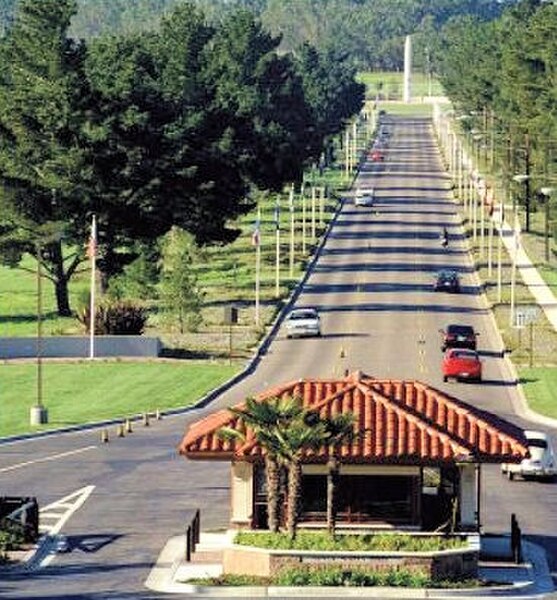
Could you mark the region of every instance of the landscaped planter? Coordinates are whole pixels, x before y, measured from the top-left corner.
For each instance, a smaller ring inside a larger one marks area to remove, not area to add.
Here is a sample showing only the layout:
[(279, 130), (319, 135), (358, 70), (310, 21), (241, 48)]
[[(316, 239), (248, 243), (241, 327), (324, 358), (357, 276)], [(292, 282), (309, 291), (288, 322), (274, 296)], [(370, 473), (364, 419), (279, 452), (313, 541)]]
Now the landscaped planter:
[(399, 568), (428, 574), (434, 580), (454, 578), (476, 578), (478, 574), (479, 545), (474, 537), (467, 546), (457, 549), (443, 550), (432, 552), (404, 552), (398, 551), (380, 552), (281, 550), (274, 550), (241, 545), (234, 545), (224, 550), (223, 563), (224, 574), (247, 575), (266, 577), (273, 576), (283, 569), (303, 566), (309, 568), (342, 567), (348, 569), (390, 570)]

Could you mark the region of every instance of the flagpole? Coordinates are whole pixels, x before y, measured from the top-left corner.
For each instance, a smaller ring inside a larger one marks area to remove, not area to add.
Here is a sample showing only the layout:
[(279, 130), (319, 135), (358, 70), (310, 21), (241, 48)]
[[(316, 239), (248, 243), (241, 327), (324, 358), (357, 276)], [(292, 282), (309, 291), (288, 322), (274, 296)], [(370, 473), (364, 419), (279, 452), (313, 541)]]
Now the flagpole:
[(289, 195), (290, 222), (290, 261), (289, 265), (290, 269), (290, 278), (293, 278), (294, 272), (294, 263), (295, 241), (295, 225), (294, 202), (294, 184), (291, 184)]
[(256, 252), (255, 295), (255, 325), (259, 328), (260, 320), (260, 268), (261, 256), (260, 231), (259, 233), (260, 221), (261, 215), (260, 208), (258, 208), (257, 219), (257, 226)]
[(280, 200), (280, 196), (277, 196), (275, 208), (275, 218), (276, 240), (276, 273), (275, 296), (277, 299), (280, 295), (280, 206), (279, 202)]
[(516, 276), (518, 252), (520, 241), (520, 227), (517, 214), (515, 212), (515, 220), (513, 232), (513, 240), (514, 246), (512, 259), (511, 282), (510, 307), (510, 326), (513, 326), (515, 321), (515, 310), (516, 300), (515, 296), (516, 280)]
[(312, 183), (311, 190), (311, 219), (312, 223), (311, 227), (312, 235), (313, 242), (316, 238), (316, 188)]
[(305, 189), (302, 183), (301, 191), (302, 211), (302, 253), (305, 259), (306, 251), (306, 206)]
[(96, 246), (97, 242), (96, 217), (94, 214), (92, 217), (91, 231), (88, 249), (88, 253), (91, 261), (90, 301), (90, 322), (89, 345), (89, 358), (93, 359), (95, 355), (95, 349), (94, 345), (95, 339), (95, 300), (96, 266)]

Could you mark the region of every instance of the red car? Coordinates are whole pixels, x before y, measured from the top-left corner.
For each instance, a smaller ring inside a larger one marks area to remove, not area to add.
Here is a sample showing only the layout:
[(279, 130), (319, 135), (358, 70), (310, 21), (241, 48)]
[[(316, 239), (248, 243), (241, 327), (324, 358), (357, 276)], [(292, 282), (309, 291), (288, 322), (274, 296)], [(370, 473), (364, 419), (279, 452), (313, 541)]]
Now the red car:
[(376, 149), (371, 153), (371, 157), (372, 161), (377, 162), (381, 161), (384, 159), (384, 155), (383, 154), (380, 150)]
[(453, 378), (457, 380), (466, 379), (480, 382), (482, 378), (482, 364), (476, 351), (468, 349), (458, 348), (451, 348), (446, 351), (444, 355), (442, 367), (443, 373), (443, 381), (447, 382), (449, 378)]

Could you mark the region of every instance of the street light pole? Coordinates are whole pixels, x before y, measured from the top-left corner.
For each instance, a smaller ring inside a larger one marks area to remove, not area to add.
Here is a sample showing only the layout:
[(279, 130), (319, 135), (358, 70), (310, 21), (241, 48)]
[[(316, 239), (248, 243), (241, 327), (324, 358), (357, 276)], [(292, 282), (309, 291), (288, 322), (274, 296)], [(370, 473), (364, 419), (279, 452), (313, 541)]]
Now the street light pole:
[(43, 383), (42, 360), (42, 305), (42, 274), (41, 251), (41, 245), (38, 239), (36, 245), (37, 273), (37, 331), (36, 350), (37, 372), (37, 400), (36, 405), (32, 406), (30, 410), (30, 424), (36, 426), (48, 423), (48, 413), (46, 408), (43, 404)]
[(550, 203), (551, 197), (555, 189), (551, 187), (543, 187), (539, 190), (544, 197), (545, 205), (544, 242), (545, 258), (546, 263), (550, 263), (549, 234), (550, 208)]
[[(518, 214), (518, 205), (514, 199), (514, 193), (513, 196), (513, 215), (514, 223), (513, 227), (514, 237), (514, 246), (512, 256), (511, 285), (510, 312), (509, 318), (510, 320), (510, 325), (513, 326), (515, 321), (516, 289), (516, 276), (518, 251), (520, 244), (520, 224)], [(514, 175), (512, 179), (519, 184), (526, 182), (529, 178), (529, 174)]]

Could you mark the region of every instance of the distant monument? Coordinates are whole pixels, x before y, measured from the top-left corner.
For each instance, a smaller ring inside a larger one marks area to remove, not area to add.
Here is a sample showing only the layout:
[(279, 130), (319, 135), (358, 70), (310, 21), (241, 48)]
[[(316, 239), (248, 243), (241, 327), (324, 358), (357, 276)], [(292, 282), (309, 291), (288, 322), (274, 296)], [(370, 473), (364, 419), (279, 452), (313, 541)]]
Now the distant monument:
[(404, 59), (404, 80), (403, 99), (405, 103), (411, 103), (411, 84), (412, 62), (412, 47), (411, 36), (407, 35), (405, 40)]

